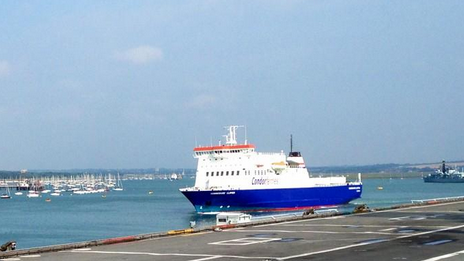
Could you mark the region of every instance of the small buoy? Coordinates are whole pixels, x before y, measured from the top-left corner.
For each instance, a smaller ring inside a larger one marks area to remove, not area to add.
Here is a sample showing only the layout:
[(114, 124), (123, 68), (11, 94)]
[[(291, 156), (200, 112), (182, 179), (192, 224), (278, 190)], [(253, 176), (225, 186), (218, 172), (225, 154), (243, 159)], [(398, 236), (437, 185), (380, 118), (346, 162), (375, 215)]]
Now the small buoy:
[(46, 198), (45, 202), (46, 201), (47, 202), (51, 202), (51, 199), (50, 198)]
[(149, 191), (148, 193), (149, 195), (153, 194), (153, 191)]
[(378, 186), (377, 189), (379, 190), (383, 190), (383, 187), (382, 186)]

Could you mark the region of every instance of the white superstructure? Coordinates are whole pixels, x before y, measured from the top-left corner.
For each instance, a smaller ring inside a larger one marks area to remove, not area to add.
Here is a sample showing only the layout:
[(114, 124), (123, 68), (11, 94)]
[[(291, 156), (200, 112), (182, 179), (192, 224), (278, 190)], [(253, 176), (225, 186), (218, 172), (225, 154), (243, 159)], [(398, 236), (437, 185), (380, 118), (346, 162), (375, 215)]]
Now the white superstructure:
[(249, 189), (288, 188), (310, 187), (340, 185), (346, 184), (346, 177), (311, 177), (305, 165), (304, 159), (299, 152), (290, 152), (288, 156), (282, 151), (279, 153), (266, 153), (256, 152), (254, 145), (245, 143), (243, 144), (238, 144), (236, 138), (236, 130), (241, 126), (229, 126), (225, 145), (220, 144), (216, 146), (198, 147), (194, 148), (194, 156), (198, 161), (195, 186), (191, 190), (226, 190)]

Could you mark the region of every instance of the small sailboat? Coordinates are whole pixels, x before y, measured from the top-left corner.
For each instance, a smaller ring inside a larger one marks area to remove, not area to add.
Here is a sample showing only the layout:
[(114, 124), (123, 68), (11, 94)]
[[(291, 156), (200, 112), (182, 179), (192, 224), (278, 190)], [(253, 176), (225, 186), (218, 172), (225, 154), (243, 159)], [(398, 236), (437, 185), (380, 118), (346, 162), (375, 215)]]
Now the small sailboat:
[(118, 174), (117, 179), (117, 183), (115, 187), (112, 189), (115, 191), (123, 191), (123, 187), (122, 182), (120, 178), (119, 173)]
[(11, 197), (9, 187), (6, 187), (6, 192), (1, 195), (0, 198), (3, 199), (10, 199)]

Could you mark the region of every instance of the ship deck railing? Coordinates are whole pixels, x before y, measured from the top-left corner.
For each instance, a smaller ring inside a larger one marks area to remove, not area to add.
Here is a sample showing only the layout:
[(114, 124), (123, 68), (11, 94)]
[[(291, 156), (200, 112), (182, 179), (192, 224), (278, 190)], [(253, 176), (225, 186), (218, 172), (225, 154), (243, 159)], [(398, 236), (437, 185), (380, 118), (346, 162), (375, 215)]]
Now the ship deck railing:
[(255, 154), (260, 155), (274, 156), (284, 155), (286, 155), (282, 152), (258, 152)]

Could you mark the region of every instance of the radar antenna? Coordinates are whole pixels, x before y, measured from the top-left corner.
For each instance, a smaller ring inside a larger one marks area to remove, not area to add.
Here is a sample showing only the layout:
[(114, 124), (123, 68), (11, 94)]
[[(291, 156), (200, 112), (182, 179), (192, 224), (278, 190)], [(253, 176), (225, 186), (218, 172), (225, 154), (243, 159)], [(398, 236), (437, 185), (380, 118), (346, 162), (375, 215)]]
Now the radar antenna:
[(237, 128), (241, 127), (245, 127), (244, 126), (234, 125), (230, 126), (223, 127), (227, 129), (228, 129), (228, 134), (223, 136), (226, 138), (226, 145), (237, 145), (236, 132)]

